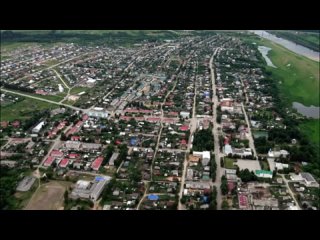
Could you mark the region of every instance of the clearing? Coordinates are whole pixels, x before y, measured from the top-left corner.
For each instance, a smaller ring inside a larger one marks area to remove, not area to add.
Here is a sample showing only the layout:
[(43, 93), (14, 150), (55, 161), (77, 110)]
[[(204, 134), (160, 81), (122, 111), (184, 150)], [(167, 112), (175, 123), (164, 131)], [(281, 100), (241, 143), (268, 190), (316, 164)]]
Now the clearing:
[(246, 160), (238, 159), (236, 163), (234, 164), (238, 165), (240, 170), (248, 169), (250, 171), (261, 170), (261, 168), (258, 160)]
[(26, 206), (25, 210), (57, 210), (63, 207), (64, 195), (64, 193), (72, 183), (68, 182), (60, 181), (51, 181), (48, 183), (44, 184), (35, 192), (27, 206)]
[(291, 106), (292, 102), (298, 102), (308, 106), (312, 105), (319, 106), (319, 63), (311, 60), (307, 58), (296, 54), (279, 45), (272, 42), (264, 39), (259, 41), (258, 45), (259, 44), (272, 48), (268, 54), (268, 56), (272, 62), (278, 68), (267, 67), (267, 69), (273, 73), (274, 77), (278, 80), (281, 93), (281, 97)]
[(5, 106), (1, 106), (0, 111), (0, 120), (3, 121), (12, 121), (16, 119), (23, 120), (30, 118), (33, 113), (37, 110), (52, 109), (56, 108), (55, 104), (51, 104), (46, 102), (39, 101), (41, 100), (29, 99), (25, 98), (25, 99), (19, 102), (10, 104)]

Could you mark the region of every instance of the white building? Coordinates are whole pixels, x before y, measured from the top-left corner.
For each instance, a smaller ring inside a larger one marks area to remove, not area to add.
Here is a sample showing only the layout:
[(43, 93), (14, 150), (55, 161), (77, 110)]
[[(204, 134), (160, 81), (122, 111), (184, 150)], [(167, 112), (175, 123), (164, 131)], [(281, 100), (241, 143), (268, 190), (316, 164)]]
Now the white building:
[(317, 182), (311, 174), (306, 172), (302, 172), (299, 174), (303, 182), (304, 182), (305, 186), (310, 187), (318, 187), (319, 189), (319, 183), (317, 183)]
[(192, 180), (193, 178), (193, 170), (189, 168), (187, 170), (187, 180)]
[(98, 180), (94, 180), (93, 182), (88, 181), (80, 180), (77, 182), (75, 187), (71, 193), (71, 198), (77, 199), (78, 198), (82, 198), (89, 199), (95, 201), (99, 198), (104, 188), (109, 181), (111, 177), (104, 176)]
[(233, 151), (231, 145), (227, 144), (224, 146), (224, 153), (227, 155), (231, 153), (232, 155)]
[(276, 151), (272, 151), (271, 148), (268, 153), (269, 158), (270, 157), (276, 158), (280, 157), (281, 154), (283, 157), (287, 157), (289, 154), (289, 152), (285, 150)]
[(181, 111), (180, 114), (181, 117), (184, 118), (190, 118), (190, 112)]
[(194, 150), (193, 155), (201, 158), (201, 161), (203, 166), (207, 166), (210, 161), (210, 151), (197, 152), (195, 151)]
[(65, 143), (65, 147), (68, 149), (79, 150), (81, 145), (81, 142), (77, 141), (66, 141)]
[(45, 123), (44, 122), (43, 120), (42, 122), (40, 122), (37, 126), (32, 129), (32, 132), (35, 133), (39, 133)]
[(283, 170), (285, 168), (289, 168), (289, 165), (288, 164), (284, 164), (276, 162), (275, 165), (275, 166), (277, 169), (278, 170)]
[(64, 89), (61, 84), (58, 84), (59, 92), (63, 92), (64, 90)]

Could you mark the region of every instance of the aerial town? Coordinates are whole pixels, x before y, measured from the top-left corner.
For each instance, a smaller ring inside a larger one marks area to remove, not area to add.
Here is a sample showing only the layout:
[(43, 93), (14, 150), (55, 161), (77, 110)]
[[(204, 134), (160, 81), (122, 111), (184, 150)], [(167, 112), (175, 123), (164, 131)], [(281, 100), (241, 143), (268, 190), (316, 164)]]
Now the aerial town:
[[(310, 119), (282, 100), (279, 80), (273, 72), (277, 69), (266, 64), (270, 61), (261, 47), (265, 40), (256, 34), (247, 32), (211, 32), (200, 34), (182, 30), (177, 37), (138, 41), (125, 44), (87, 44), (69, 41), (46, 44), (35, 43), (12, 48), (1, 46), (1, 76), (0, 83), (1, 123), (0, 127), (1, 201), (1, 209), (54, 210), (319, 210), (319, 148), (299, 126)], [(275, 66), (280, 62), (272, 59)], [(319, 70), (316, 79), (319, 85)]]

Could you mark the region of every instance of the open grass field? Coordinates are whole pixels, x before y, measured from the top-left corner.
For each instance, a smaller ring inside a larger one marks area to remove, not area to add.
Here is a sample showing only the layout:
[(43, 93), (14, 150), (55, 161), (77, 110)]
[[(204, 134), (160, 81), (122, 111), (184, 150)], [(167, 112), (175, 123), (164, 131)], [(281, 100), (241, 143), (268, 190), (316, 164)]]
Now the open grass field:
[(19, 102), (0, 107), (0, 120), (3, 121), (12, 121), (16, 119), (23, 120), (30, 118), (34, 111), (37, 110), (52, 109), (56, 108), (56, 105), (45, 102), (40, 101), (33, 99), (29, 99), (25, 98), (25, 99)]
[[(243, 40), (250, 43), (255, 42), (259, 45), (263, 45), (272, 48), (268, 55), (274, 65), (278, 67), (277, 69), (271, 67), (267, 67), (277, 79), (279, 83), (281, 97), (290, 107), (293, 101), (299, 102), (307, 106), (313, 105), (315, 106), (319, 106), (319, 77), (320, 67), (319, 63), (302, 56), (296, 54), (290, 51), (285, 48), (265, 39), (261, 40), (255, 36), (247, 36)], [(299, 127), (303, 133), (305, 133), (310, 141), (316, 145), (320, 145), (320, 119), (315, 119), (313, 120), (305, 120)]]
[(41, 185), (31, 198), (25, 209), (28, 210), (57, 210), (62, 207), (63, 207), (64, 193), (72, 183), (68, 182), (56, 181), (51, 181), (51, 182)]
[(292, 102), (298, 102), (308, 106), (312, 105), (319, 106), (319, 63), (311, 60), (307, 58), (296, 54), (279, 45), (272, 42), (264, 39), (257, 42), (257, 44), (266, 46), (273, 49), (268, 53), (268, 56), (277, 68), (267, 67), (273, 74), (275, 78), (279, 81), (279, 85), (282, 99), (286, 101), (290, 106)]
[(23, 94), (31, 96), (40, 98), (49, 100), (57, 102), (61, 101), (67, 94), (66, 93), (66, 89), (65, 92), (59, 93), (56, 95), (43, 95), (32, 93), (30, 93), (22, 91), (7, 89), (8, 90)]
[(4, 43), (1, 43), (0, 48), (1, 46), (1, 53), (3, 53), (5, 55), (9, 52), (19, 48), (24, 48), (34, 45), (36, 45), (36, 43), (27, 43), (13, 42), (7, 43), (8, 42)]
[(303, 123), (299, 125), (299, 127), (302, 131), (304, 133), (308, 136), (311, 141), (319, 146), (320, 142), (320, 119), (315, 119), (311, 120), (307, 120)]
[(263, 171), (264, 170), (270, 170), (269, 166), (267, 161), (259, 161), (260, 165)]
[[(169, 33), (178, 34), (178, 32), (169, 30), (56, 30), (55, 33), (64, 34), (62, 33), (83, 34), (101, 35), (104, 34), (112, 34), (125, 33), (132, 36), (137, 36), (142, 33), (145, 34), (152, 36), (164, 36), (164, 35)], [(48, 34), (52, 32), (52, 30), (12, 30), (13, 32), (18, 33), (34, 35), (41, 35)]]
[(39, 181), (37, 179), (34, 184), (30, 190), (26, 192), (16, 192), (15, 195), (16, 199), (19, 201), (18, 208), (21, 209), (25, 208), (30, 200), (32, 196), (37, 189), (39, 185)]
[(236, 167), (234, 164), (233, 166), (234, 160), (230, 158), (225, 158), (224, 161), (224, 167), (230, 169), (236, 169)]
[(73, 87), (70, 91), (71, 94), (77, 94), (81, 92), (86, 92), (90, 89), (89, 88), (83, 87)]

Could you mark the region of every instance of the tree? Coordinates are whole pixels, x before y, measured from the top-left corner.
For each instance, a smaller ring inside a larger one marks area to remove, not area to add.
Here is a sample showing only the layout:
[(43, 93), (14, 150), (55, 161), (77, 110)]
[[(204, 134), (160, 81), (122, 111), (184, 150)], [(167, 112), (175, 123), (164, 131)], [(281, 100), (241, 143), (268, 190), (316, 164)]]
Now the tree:
[(185, 204), (187, 199), (186, 200), (186, 196), (182, 196), (181, 200), (179, 201), (183, 204)]
[(223, 200), (222, 204), (221, 208), (222, 206), (222, 209), (226, 210), (229, 209), (229, 205), (227, 201), (225, 200)]
[(62, 133), (60, 138), (62, 141), (66, 141), (67, 139), (66, 135), (63, 133)]
[(68, 204), (69, 200), (69, 194), (67, 189), (64, 193), (64, 200), (65, 204)]
[(223, 167), (224, 167), (224, 161), (222, 156), (220, 159), (220, 166)]
[(223, 195), (226, 195), (228, 193), (228, 189), (227, 180), (225, 176), (223, 175), (221, 178), (221, 184), (220, 188)]
[(253, 181), (257, 180), (257, 178), (255, 174), (251, 171), (251, 173), (248, 169), (244, 169), (244, 170), (239, 171), (238, 177), (239, 176), (243, 182), (246, 182)]

